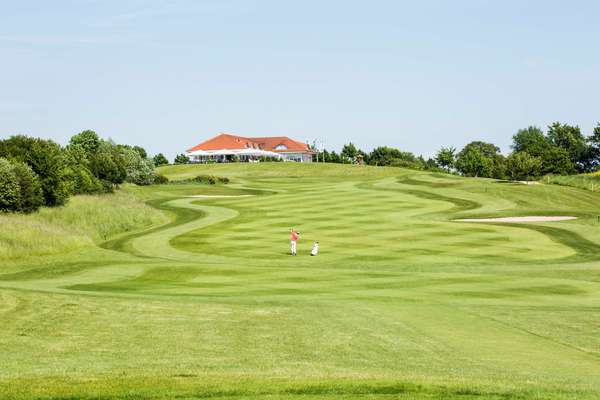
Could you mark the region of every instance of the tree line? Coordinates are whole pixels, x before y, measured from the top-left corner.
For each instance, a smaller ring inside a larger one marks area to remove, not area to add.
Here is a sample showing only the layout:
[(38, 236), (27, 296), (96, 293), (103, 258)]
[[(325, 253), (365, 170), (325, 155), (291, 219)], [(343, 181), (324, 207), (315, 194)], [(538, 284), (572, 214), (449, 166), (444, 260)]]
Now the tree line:
[(376, 148), (369, 152), (364, 152), (351, 143), (344, 145), (339, 154), (325, 150), (315, 155), (315, 160), (336, 163), (364, 163), (369, 165), (394, 166), (424, 170), (434, 170), (460, 174), (464, 176), (519, 180), (527, 180), (550, 174), (566, 175), (599, 171), (600, 167), (600, 122), (588, 137), (584, 135), (579, 127), (556, 122), (547, 127), (546, 133), (541, 128), (532, 126), (519, 130), (512, 138), (512, 152), (507, 156), (501, 154), (500, 148), (492, 143), (477, 141), (470, 142), (459, 151), (453, 147), (442, 147), (433, 158), (429, 159), (386, 146)]
[(343, 163), (350, 164), (357, 163), (378, 166), (388, 166), (401, 167), (426, 170), (440, 170), (434, 159), (431, 158), (427, 159), (421, 156), (417, 156), (413, 153), (386, 146), (377, 147), (370, 152), (366, 152), (360, 149), (354, 144), (350, 142), (344, 145), (339, 154), (334, 151), (323, 150), (314, 155), (313, 161), (333, 163)]
[(449, 172), (455, 171), (466, 176), (483, 177), (518, 180), (527, 180), (550, 174), (555, 175), (567, 175), (593, 172), (597, 171), (600, 165), (600, 123), (595, 127), (589, 136), (584, 136), (579, 127), (556, 122), (548, 126), (545, 133), (541, 128), (532, 126), (519, 130), (512, 138), (512, 152), (507, 156), (502, 155), (498, 147), (490, 143), (476, 141), (469, 143), (458, 154), (454, 148), (444, 147), (438, 151), (435, 159), (439, 166)]
[(95, 194), (112, 192), (117, 186), (125, 182), (141, 185), (153, 184), (158, 178), (154, 170), (154, 161), (141, 146), (133, 146), (115, 143), (111, 140), (104, 140), (91, 130), (86, 130), (71, 137), (67, 146), (62, 146), (51, 140), (18, 135), (0, 141), (0, 211), (31, 212), (35, 211), (41, 206), (59, 206), (65, 204), (71, 195), (84, 194)]

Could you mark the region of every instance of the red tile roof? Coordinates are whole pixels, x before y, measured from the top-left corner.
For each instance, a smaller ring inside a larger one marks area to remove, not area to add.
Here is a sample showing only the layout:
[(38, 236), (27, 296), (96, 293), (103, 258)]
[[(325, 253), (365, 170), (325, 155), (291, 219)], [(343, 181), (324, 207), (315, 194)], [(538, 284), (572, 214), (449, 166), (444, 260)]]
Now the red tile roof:
[(188, 152), (199, 150), (221, 150), (225, 149), (232, 150), (250, 148), (259, 148), (264, 150), (282, 153), (289, 152), (313, 152), (307, 144), (293, 140), (285, 136), (271, 137), (258, 137), (250, 138), (222, 133), (195, 146), (188, 150)]
[[(260, 137), (248, 138), (256, 143), (258, 143), (261, 148), (265, 150), (277, 152), (302, 152), (310, 150), (309, 146), (305, 143), (299, 142), (284, 136), (277, 137)], [(278, 146), (283, 146), (287, 149), (277, 149)]]

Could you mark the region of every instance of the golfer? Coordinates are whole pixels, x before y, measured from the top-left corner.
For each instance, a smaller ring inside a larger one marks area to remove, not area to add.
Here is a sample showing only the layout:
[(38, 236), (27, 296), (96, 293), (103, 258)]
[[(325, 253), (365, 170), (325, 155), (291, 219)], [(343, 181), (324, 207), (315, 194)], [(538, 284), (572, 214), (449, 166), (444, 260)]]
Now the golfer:
[(290, 241), (291, 247), (291, 255), (295, 256), (297, 253), (297, 241), (299, 237), (300, 233), (296, 231), (292, 228), (290, 228), (290, 237), (291, 243)]

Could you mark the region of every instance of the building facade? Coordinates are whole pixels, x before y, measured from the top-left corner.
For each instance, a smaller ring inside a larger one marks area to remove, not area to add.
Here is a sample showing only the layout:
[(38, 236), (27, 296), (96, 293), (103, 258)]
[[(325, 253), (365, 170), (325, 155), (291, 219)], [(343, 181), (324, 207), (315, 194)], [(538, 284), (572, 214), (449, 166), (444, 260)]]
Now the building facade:
[(284, 161), (307, 162), (311, 162), (315, 152), (310, 148), (308, 144), (297, 141), (285, 136), (269, 137), (245, 137), (222, 133), (197, 145), (189, 149), (186, 153), (192, 162), (220, 162), (243, 161), (249, 162), (267, 159), (279, 159)]

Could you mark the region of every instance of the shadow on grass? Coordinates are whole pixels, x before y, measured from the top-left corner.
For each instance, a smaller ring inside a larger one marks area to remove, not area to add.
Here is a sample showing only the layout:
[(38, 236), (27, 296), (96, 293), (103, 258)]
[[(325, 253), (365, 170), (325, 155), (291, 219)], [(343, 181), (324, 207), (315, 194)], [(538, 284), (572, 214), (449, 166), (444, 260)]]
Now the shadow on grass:
[(381, 399), (401, 398), (408, 399), (444, 399), (455, 400), (478, 399), (501, 400), (529, 400), (577, 398), (582, 399), (594, 399), (594, 393), (581, 391), (554, 390), (538, 388), (529, 390), (510, 389), (506, 390), (455, 385), (446, 385), (422, 384), (399, 381), (377, 381), (338, 379), (313, 381), (300, 379), (292, 381), (277, 379), (252, 380), (242, 377), (235, 379), (211, 378), (191, 373), (180, 372), (170, 376), (135, 378), (127, 377), (72, 381), (67, 379), (57, 379), (50, 382), (19, 379), (21, 380), (0, 381), (0, 390), (6, 399), (19, 400), (28, 398), (73, 400), (78, 399), (164, 399), (168, 398), (193, 399), (219, 398), (236, 399), (261, 399), (265, 398), (280, 399), (358, 398)]

